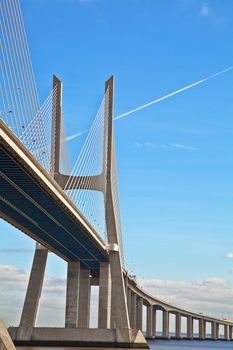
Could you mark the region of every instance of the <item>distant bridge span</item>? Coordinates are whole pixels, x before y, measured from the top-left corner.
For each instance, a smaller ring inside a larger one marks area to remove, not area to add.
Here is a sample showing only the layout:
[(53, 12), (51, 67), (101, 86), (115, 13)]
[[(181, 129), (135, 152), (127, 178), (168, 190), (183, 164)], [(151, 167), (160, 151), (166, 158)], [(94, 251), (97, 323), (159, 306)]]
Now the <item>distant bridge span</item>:
[[(127, 296), (128, 307), (130, 311), (130, 315), (132, 327), (137, 327), (142, 329), (142, 306), (145, 305), (147, 309), (146, 313), (147, 317), (146, 322), (146, 334), (148, 339), (159, 338), (167, 339), (171, 338), (180, 339), (194, 339), (194, 338), (202, 340), (209, 339), (216, 340), (220, 339), (219, 327), (220, 325), (224, 326), (224, 340), (232, 340), (233, 321), (224, 319), (219, 319), (215, 317), (209, 316), (202, 313), (197, 313), (181, 308), (159, 299), (151, 295), (141, 287), (139, 287), (136, 280), (128, 275), (126, 271), (124, 271)], [(156, 311), (158, 310), (162, 311), (162, 334), (159, 336), (156, 335)], [(175, 334), (171, 335), (169, 331), (169, 315), (171, 314), (175, 316)], [(181, 317), (186, 318), (187, 326), (187, 333), (184, 335), (181, 328)], [(194, 335), (194, 320), (198, 320), (198, 331), (196, 335)], [(211, 334), (207, 334), (207, 324), (209, 324), (211, 328)]]

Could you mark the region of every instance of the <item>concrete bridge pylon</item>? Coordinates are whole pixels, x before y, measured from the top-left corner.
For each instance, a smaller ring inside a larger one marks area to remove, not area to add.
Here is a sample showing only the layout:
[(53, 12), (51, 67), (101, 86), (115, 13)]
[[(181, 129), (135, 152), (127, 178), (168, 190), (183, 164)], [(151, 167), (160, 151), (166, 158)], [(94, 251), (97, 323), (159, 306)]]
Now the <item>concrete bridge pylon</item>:
[[(67, 260), (67, 273), (65, 323), (64, 328), (45, 328), (35, 327), (43, 284), (48, 253), (47, 247), (37, 243), (28, 286), (19, 327), (9, 329), (15, 344), (47, 345), (45, 344), (90, 345), (119, 346), (147, 348), (147, 343), (140, 329), (130, 328), (129, 313), (127, 302), (126, 288), (120, 239), (117, 224), (116, 210), (113, 195), (113, 169), (115, 161), (113, 117), (114, 89), (114, 77), (112, 76), (105, 82), (104, 129), (103, 170), (99, 176), (105, 179), (105, 186), (104, 197), (107, 238), (106, 249), (108, 253), (108, 261), (100, 263), (99, 276), (92, 278), (90, 269), (82, 267), (79, 261)], [(61, 122), (62, 114), (62, 82), (54, 75), (53, 80), (53, 89), (56, 85), (57, 94), (53, 104), (52, 122), (51, 175), (63, 189), (67, 176), (60, 173)], [(92, 285), (99, 285), (98, 329), (90, 329), (90, 293)]]

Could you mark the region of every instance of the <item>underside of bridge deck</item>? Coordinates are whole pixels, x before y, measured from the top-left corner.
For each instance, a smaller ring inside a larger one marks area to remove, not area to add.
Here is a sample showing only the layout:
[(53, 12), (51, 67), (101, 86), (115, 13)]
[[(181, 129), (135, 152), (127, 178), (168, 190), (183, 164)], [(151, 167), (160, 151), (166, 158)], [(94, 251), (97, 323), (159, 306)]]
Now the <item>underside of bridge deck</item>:
[(25, 162), (25, 160), (21, 159), (12, 145), (6, 143), (4, 139), (0, 136), (0, 217), (6, 220), (66, 260), (80, 260), (82, 267), (88, 267), (93, 275), (99, 274), (99, 265), (101, 261), (108, 261), (108, 255), (104, 248), (104, 242), (101, 246), (95, 238), (91, 236), (86, 227), (72, 215), (68, 211), (64, 203), (51, 194), (51, 188), (45, 184), (42, 183)]

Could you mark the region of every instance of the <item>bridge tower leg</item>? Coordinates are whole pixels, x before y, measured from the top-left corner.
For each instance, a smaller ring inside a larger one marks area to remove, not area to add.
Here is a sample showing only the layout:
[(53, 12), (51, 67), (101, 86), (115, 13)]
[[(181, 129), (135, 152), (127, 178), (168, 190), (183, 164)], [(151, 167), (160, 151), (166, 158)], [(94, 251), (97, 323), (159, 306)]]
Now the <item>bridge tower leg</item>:
[(53, 89), (56, 88), (56, 94), (53, 98), (52, 119), (52, 129), (51, 150), (51, 172), (52, 176), (56, 179), (59, 174), (60, 164), (60, 152), (61, 136), (61, 132), (62, 104), (62, 83), (54, 74), (53, 77)]
[(32, 267), (28, 286), (19, 327), (17, 333), (17, 340), (29, 340), (31, 337), (32, 329), (35, 325), (37, 315), (44, 277), (46, 265), (48, 250), (41, 245), (37, 243)]
[(120, 250), (120, 239), (117, 224), (117, 218), (114, 206), (113, 187), (112, 181), (113, 169), (115, 161), (114, 146), (113, 121), (113, 112), (114, 80), (113, 76), (105, 82), (105, 88), (106, 95), (105, 102), (105, 126), (104, 133), (106, 145), (106, 152), (104, 162), (106, 166), (106, 181), (105, 204), (105, 213), (106, 223), (109, 254), (109, 259), (111, 275), (111, 320), (110, 325), (112, 329), (116, 329), (116, 334), (120, 342), (131, 344), (139, 342), (143, 344), (146, 343), (144, 338), (140, 330), (131, 330), (130, 327), (129, 316), (127, 304), (126, 291), (123, 270), (122, 256)]
[[(51, 153), (51, 174), (59, 184), (60, 169), (61, 137), (62, 113), (62, 83), (57, 76), (53, 75), (53, 89), (56, 88), (56, 94), (53, 98), (52, 123), (52, 130)], [(66, 302), (65, 327), (68, 328), (76, 328), (78, 325), (79, 295), (80, 291), (80, 282), (79, 280), (81, 276), (80, 263), (79, 261), (68, 261), (67, 266), (67, 279)]]
[(112, 189), (112, 167), (114, 159), (113, 120), (113, 105), (114, 83), (114, 78), (113, 76), (106, 82), (105, 89), (107, 95), (105, 106), (105, 135), (107, 144), (106, 165), (106, 195), (105, 202), (106, 222), (108, 243), (110, 247), (109, 255), (112, 286), (111, 291), (111, 328), (115, 328), (120, 329), (125, 328), (130, 329), (124, 281), (122, 270), (122, 264), (120, 251), (114, 248), (119, 247), (119, 239), (116, 224), (116, 220), (114, 208)]
[[(47, 248), (43, 247), (41, 244), (37, 243), (28, 286), (25, 300), (22, 313), (19, 327), (17, 333), (17, 340), (28, 340), (31, 338), (32, 330), (35, 325), (39, 306), (39, 302), (41, 294), (43, 284), (48, 252)], [(55, 76), (53, 76), (53, 88), (57, 85), (57, 97), (53, 99), (52, 133), (52, 148), (51, 153), (52, 157), (51, 162), (51, 173), (53, 177), (59, 172), (60, 156), (60, 133), (61, 127), (62, 89), (62, 85), (60, 80)]]

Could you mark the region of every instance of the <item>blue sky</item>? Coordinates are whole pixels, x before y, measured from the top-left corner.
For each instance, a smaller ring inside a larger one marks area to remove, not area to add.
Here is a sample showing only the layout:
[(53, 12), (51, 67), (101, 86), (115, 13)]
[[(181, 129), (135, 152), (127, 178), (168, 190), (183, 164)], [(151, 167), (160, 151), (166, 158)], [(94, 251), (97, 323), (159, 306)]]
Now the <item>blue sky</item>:
[[(232, 70), (170, 98), (114, 122), (124, 243), (127, 267), (141, 279), (153, 280), (155, 284), (160, 280), (191, 284), (210, 280), (224, 285), (222, 292), (233, 292), (233, 264), (231, 259), (226, 258), (226, 254), (233, 252), (232, 218), (233, 202), (233, 117), (232, 88), (233, 74)], [(104, 82), (111, 74), (115, 74), (115, 116), (149, 102), (233, 65), (233, 48), (232, 44), (233, 28), (233, 2), (226, 0), (169, 0), (32, 0), (22, 0), (21, 2), (41, 104), (50, 92), (52, 75), (56, 73), (63, 82), (64, 91), (63, 98), (64, 119), (68, 136), (89, 128), (103, 96)], [(1, 221), (0, 250), (0, 264), (12, 265), (28, 272), (32, 259), (34, 242)], [(55, 257), (51, 256), (46, 274), (53, 276), (64, 276), (66, 266)], [(70, 155), (73, 163), (85, 139), (84, 135), (69, 142)]]

